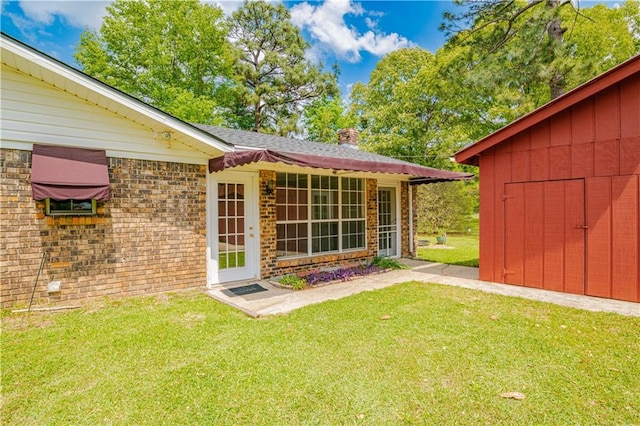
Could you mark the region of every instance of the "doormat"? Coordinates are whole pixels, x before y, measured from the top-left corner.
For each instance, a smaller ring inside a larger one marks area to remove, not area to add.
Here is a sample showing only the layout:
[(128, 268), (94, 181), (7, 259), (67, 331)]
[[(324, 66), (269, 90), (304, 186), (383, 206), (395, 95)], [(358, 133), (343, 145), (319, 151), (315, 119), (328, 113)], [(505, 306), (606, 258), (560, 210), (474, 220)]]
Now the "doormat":
[(267, 289), (263, 287), (258, 284), (252, 284), (244, 286), (227, 289), (230, 292), (234, 295), (230, 297), (237, 296), (246, 295), (263, 291), (267, 291)]

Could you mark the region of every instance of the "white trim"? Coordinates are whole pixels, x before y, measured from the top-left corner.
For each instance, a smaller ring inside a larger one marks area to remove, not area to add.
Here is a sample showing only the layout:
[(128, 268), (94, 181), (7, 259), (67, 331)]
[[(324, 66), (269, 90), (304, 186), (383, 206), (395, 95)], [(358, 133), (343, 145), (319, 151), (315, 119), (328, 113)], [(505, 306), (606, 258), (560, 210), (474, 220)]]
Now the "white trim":
[[(215, 174), (209, 174), (208, 183), (208, 201), (207, 218), (208, 222), (207, 229), (208, 236), (207, 241), (207, 288), (221, 283), (247, 279), (258, 279), (260, 275), (260, 232), (259, 207), (258, 174), (233, 171), (225, 171)], [(218, 218), (217, 187), (218, 182), (232, 182), (236, 180), (245, 183), (245, 223), (246, 242), (251, 238), (252, 244), (246, 244), (245, 258), (247, 267), (246, 274), (238, 278), (234, 277), (227, 279), (221, 277), (221, 273), (218, 268), (218, 224), (216, 219)], [(253, 232), (253, 237), (248, 236)]]
[[(395, 193), (395, 205), (396, 227), (396, 254), (389, 257), (396, 258), (401, 258), (402, 246), (401, 247), (402, 239), (402, 221), (401, 190), (401, 183), (399, 182), (378, 181), (377, 190), (386, 188), (390, 188), (394, 189)], [(378, 254), (380, 250), (378, 246)], [(380, 225), (378, 224), (378, 230)]]
[[(121, 158), (156, 161), (173, 162), (178, 162), (186, 164), (208, 165), (209, 159), (203, 156), (195, 157), (180, 155), (177, 154), (184, 154), (184, 152), (174, 154), (150, 153), (105, 149), (107, 158)], [(32, 151), (34, 143), (28, 142), (18, 142), (1, 140), (0, 143), (0, 148), (7, 149), (12, 149), (28, 151)], [(102, 145), (91, 146), (85, 145), (81, 147), (83, 148), (103, 149)], [(40, 143), (43, 145), (48, 145), (45, 143)]]

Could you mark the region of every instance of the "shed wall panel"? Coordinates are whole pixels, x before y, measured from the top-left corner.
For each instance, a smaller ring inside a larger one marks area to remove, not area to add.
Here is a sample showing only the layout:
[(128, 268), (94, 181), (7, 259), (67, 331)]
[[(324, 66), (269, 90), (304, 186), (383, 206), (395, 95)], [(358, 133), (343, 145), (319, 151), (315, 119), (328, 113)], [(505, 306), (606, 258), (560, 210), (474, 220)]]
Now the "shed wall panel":
[(517, 182), (521, 182), (526, 181), (530, 179), (530, 166), (531, 162), (530, 157), (530, 151), (515, 151), (511, 153), (512, 157), (512, 181)]
[(587, 244), (587, 294), (592, 296), (611, 297), (611, 177), (606, 177), (587, 179), (587, 217), (588, 221)]
[(539, 148), (531, 151), (531, 169), (530, 173), (532, 181), (540, 181), (549, 179), (549, 148)]
[(600, 93), (595, 96), (595, 141), (605, 141), (620, 138), (620, 100), (618, 94), (618, 86), (616, 85)]
[(494, 274), (499, 282), (503, 282), (502, 270), (504, 265), (504, 242), (505, 238), (504, 233), (505, 232), (504, 225), (504, 207), (502, 197), (504, 193), (504, 187), (505, 183), (512, 181), (512, 173), (511, 152), (497, 152), (495, 156), (494, 175), (494, 189), (495, 193), (494, 206), (495, 225), (494, 232), (495, 237), (494, 242)]
[(570, 111), (564, 111), (550, 118), (550, 145), (554, 146), (571, 145), (571, 129), (572, 131), (571, 115)]
[(583, 179), (576, 180), (572, 180), (566, 181), (564, 188), (564, 210), (565, 216), (564, 239), (564, 291), (570, 293), (581, 294), (585, 293), (585, 239), (586, 230), (580, 226), (586, 224), (585, 211), (585, 184)]
[(620, 134), (621, 138), (637, 137), (640, 133), (640, 76), (636, 75), (627, 81), (621, 83), (620, 88), (621, 117), (620, 124), (621, 125)]
[(524, 267), (525, 274), (524, 279), (524, 285), (528, 287), (543, 288), (543, 260), (545, 215), (544, 208), (544, 184), (541, 182), (533, 182), (525, 185), (524, 190), (524, 200), (525, 204), (524, 215), (524, 232), (525, 236)]
[(495, 243), (495, 206), (496, 198), (494, 184), (495, 161), (493, 153), (488, 153), (480, 158), (480, 166), (483, 171), (483, 176), (480, 180), (480, 210), (479, 214), (480, 228), (480, 252), (487, 254), (480, 257), (479, 266), (479, 279), (486, 281), (497, 281), (494, 275)]
[(640, 174), (640, 136), (632, 137), (620, 139), (620, 174), (623, 175)]
[(549, 148), (549, 159), (550, 163), (549, 168), (549, 178), (552, 180), (559, 180), (571, 178), (571, 146), (567, 145), (565, 146), (557, 146)]
[(527, 129), (513, 136), (512, 141), (512, 152), (523, 151), (530, 151), (531, 149), (530, 137), (530, 133)]
[(531, 149), (534, 150), (550, 147), (550, 130), (549, 121), (545, 120), (531, 128)]
[[(481, 278), (521, 285), (541, 285), (546, 289), (640, 302), (640, 74), (636, 73), (530, 127), (524, 129), (481, 153), (481, 271)], [(494, 157), (488, 162), (487, 153)]]
[(560, 182), (545, 182), (543, 195), (545, 208), (544, 217), (545, 224), (543, 237), (544, 245), (543, 251), (544, 273), (543, 280), (545, 289), (557, 291), (564, 291), (563, 279), (561, 279), (565, 274), (564, 268), (565, 260), (564, 246), (565, 242), (565, 196), (564, 185)]
[(505, 220), (507, 225), (505, 231), (505, 251), (504, 282), (512, 284), (525, 285), (525, 249), (526, 245), (525, 214), (525, 184), (507, 184), (504, 189), (505, 193)]
[(594, 143), (585, 143), (583, 144), (575, 144), (571, 146), (571, 178), (580, 178), (593, 177), (595, 172), (594, 159)]
[(589, 143), (595, 141), (594, 118), (594, 102), (592, 97), (578, 103), (571, 108), (572, 116), (572, 132), (572, 144)]
[(612, 255), (612, 288), (611, 293), (613, 298), (622, 300), (639, 301), (638, 294), (638, 266), (640, 262), (638, 255), (638, 192), (638, 176), (620, 176), (612, 177), (612, 236), (613, 240)]
[(609, 140), (607, 141), (597, 141), (594, 145), (594, 155), (595, 161), (594, 166), (595, 176), (611, 176), (618, 175), (620, 170), (619, 166), (620, 162), (619, 153), (619, 140)]

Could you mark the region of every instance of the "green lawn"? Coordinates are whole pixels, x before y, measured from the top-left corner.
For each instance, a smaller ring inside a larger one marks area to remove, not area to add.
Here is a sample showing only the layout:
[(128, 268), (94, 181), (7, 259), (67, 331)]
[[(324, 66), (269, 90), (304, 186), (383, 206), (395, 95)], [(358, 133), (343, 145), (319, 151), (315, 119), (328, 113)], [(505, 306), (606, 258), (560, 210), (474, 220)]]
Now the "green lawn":
[(479, 220), (477, 216), (469, 221), (468, 230), (447, 233), (447, 240), (446, 245), (440, 245), (436, 244), (436, 235), (420, 235), (418, 240), (425, 240), (429, 241), (429, 245), (425, 246), (419, 246), (417, 253), (418, 258), (429, 261), (448, 264), (479, 267)]
[[(640, 319), (590, 312), (452, 287), (412, 282), (296, 310), (286, 315), (255, 320), (198, 292), (154, 298), (132, 298), (61, 313), (4, 314), (2, 332), (2, 424), (192, 424), (251, 425), (360, 424), (373, 425), (410, 424), (635, 424), (640, 418)], [(503, 399), (499, 394), (512, 391), (525, 393), (525, 400)]]

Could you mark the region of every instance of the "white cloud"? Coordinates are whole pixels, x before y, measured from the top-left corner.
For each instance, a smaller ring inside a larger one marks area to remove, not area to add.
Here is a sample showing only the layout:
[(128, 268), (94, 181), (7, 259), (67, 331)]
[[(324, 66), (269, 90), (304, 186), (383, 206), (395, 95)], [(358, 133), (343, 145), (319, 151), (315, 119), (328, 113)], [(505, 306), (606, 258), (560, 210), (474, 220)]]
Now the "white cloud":
[[(408, 39), (396, 33), (384, 34), (377, 29), (377, 20), (372, 20), (368, 16), (381, 17), (383, 13), (375, 11), (371, 12), (365, 10), (360, 3), (355, 3), (351, 0), (326, 0), (323, 4), (313, 5), (306, 2), (295, 5), (290, 10), (293, 23), (302, 29), (307, 30), (312, 38), (316, 41), (315, 50), (331, 51), (337, 56), (354, 63), (361, 59), (360, 52), (365, 51), (378, 56), (382, 56), (392, 51), (413, 45)], [(348, 26), (345, 21), (345, 15), (358, 16), (369, 15), (364, 17), (364, 23), (369, 30), (363, 33), (353, 26)]]
[(32, 21), (36, 24), (47, 26), (53, 23), (56, 16), (69, 25), (78, 28), (82, 28), (87, 27), (92, 30), (98, 29), (102, 23), (102, 19), (106, 12), (105, 8), (109, 3), (109, 1), (79, 0), (71, 1), (44, 1), (20, 0), (20, 6), (26, 18)]
[[(201, 2), (207, 4), (211, 4), (219, 7), (222, 9), (225, 16), (229, 16), (243, 5), (244, 1), (242, 0), (200, 0)], [(278, 4), (282, 2), (282, 0), (265, 0), (269, 3)], [(171, 1), (167, 0), (165, 1)]]
[(242, 1), (216, 0), (200, 0), (205, 4), (210, 4), (221, 8), (225, 16), (230, 16), (233, 12), (241, 7), (243, 3)]
[(371, 19), (371, 18), (368, 17), (364, 19), (366, 25), (369, 29), (374, 30), (377, 26), (379, 21)]

